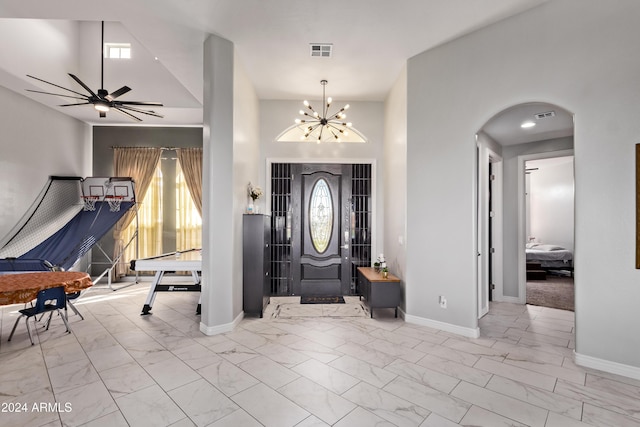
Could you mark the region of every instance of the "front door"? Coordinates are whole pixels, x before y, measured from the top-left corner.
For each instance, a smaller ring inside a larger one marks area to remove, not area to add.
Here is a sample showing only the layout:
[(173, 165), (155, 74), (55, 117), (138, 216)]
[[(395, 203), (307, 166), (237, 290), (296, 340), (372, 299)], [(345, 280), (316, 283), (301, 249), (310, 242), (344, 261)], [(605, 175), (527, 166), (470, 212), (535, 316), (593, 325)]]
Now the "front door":
[(349, 293), (351, 277), (349, 241), (349, 213), (347, 209), (351, 195), (351, 168), (347, 165), (322, 165), (309, 164), (294, 166), (292, 191), (294, 226), (292, 231), (293, 279), (293, 295), (322, 295), (327, 296), (344, 295)]

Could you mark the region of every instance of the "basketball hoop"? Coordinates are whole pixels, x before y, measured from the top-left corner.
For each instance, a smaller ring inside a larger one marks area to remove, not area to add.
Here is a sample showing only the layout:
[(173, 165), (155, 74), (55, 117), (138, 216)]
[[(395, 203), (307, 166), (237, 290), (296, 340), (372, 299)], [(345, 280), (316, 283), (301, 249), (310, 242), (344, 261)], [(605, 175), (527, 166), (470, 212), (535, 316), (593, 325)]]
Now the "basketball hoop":
[(120, 207), (121, 203), (124, 198), (123, 196), (104, 196), (107, 201), (109, 205), (111, 213), (112, 212), (116, 212), (120, 211)]
[(99, 197), (95, 196), (82, 196), (83, 202), (84, 200), (84, 205), (83, 210), (86, 211), (95, 211), (95, 204)]

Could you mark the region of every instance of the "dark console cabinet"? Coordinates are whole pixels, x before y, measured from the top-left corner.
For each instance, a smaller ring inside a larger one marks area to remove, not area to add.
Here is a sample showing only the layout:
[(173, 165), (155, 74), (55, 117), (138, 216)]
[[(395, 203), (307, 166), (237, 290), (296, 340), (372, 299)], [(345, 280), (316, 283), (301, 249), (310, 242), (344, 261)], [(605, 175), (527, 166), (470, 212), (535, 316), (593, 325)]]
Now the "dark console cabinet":
[(401, 301), (400, 279), (390, 274), (384, 279), (380, 273), (375, 272), (373, 268), (369, 267), (358, 267), (358, 290), (361, 296), (366, 302), (370, 309), (371, 316), (373, 319), (373, 308), (395, 308), (395, 317), (397, 317), (397, 308)]
[(245, 314), (258, 314), (261, 318), (270, 298), (270, 217), (262, 214), (244, 214), (243, 219), (243, 309)]

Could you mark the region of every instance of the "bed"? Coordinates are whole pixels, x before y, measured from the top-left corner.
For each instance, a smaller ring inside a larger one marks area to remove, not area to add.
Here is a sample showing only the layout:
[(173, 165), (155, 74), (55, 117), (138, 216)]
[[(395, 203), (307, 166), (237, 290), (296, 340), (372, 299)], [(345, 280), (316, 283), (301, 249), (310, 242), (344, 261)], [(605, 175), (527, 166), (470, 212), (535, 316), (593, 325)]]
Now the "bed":
[(544, 270), (564, 270), (573, 271), (573, 253), (565, 248), (557, 245), (537, 243), (526, 243), (526, 263), (539, 263)]

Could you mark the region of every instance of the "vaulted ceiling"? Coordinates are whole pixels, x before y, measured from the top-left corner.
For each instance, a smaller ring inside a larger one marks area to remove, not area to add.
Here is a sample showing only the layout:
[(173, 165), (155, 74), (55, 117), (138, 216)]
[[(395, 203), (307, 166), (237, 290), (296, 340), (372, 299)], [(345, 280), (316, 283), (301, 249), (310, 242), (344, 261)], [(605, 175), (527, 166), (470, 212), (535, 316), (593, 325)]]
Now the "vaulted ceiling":
[[(539, 5), (549, 0), (403, 0), (399, 2), (384, 0), (326, 0), (322, 3), (303, 0), (112, 0), (108, 1), (84, 0), (4, 0), (0, 5), (0, 49), (3, 53), (0, 65), (0, 84), (30, 98), (91, 124), (135, 124), (123, 115), (110, 113), (103, 119), (89, 106), (55, 107), (69, 100), (25, 91), (29, 89), (57, 92), (54, 88), (25, 76), (29, 74), (71, 89), (83, 91), (66, 73), (74, 73), (95, 91), (100, 87), (100, 21), (105, 20), (105, 42), (127, 42), (132, 44), (132, 60), (104, 60), (104, 87), (111, 92), (125, 85), (133, 88), (121, 100), (160, 101), (165, 106), (156, 110), (165, 115), (164, 119), (143, 116), (144, 124), (174, 125), (198, 125), (202, 123), (203, 66), (202, 43), (210, 33), (233, 41), (239, 61), (252, 83), (260, 99), (319, 99), (321, 95), (320, 79), (328, 79), (327, 93), (337, 101), (383, 101), (409, 58), (419, 53)], [(334, 49), (330, 58), (310, 57), (310, 43), (330, 43)]]

